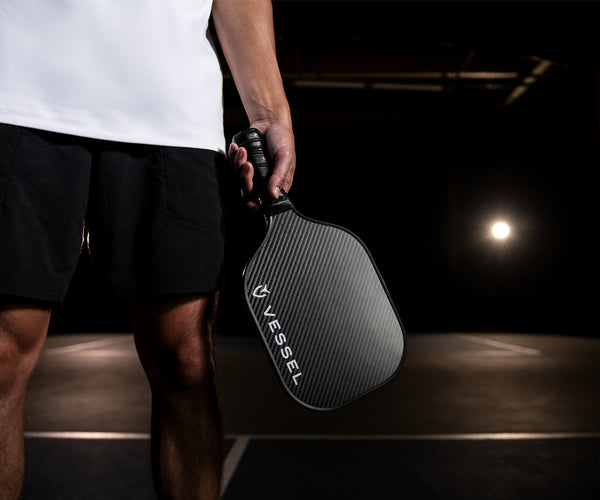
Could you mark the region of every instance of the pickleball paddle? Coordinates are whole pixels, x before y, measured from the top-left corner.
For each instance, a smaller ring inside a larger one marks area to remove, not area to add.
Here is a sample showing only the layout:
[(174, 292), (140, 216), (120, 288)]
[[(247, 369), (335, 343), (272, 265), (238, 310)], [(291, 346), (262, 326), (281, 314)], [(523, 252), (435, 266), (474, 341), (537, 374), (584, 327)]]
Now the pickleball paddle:
[(343, 227), (311, 219), (299, 213), (284, 190), (276, 201), (271, 199), (266, 190), (266, 184), (273, 168), (261, 133), (254, 128), (236, 133), (232, 141), (246, 150), (255, 172), (253, 181), (267, 225), (263, 240), (248, 261), (244, 271), (243, 280), (247, 305), (281, 384), (296, 401), (309, 409), (326, 411), (342, 408), (385, 384), (394, 377), (402, 365), (405, 354), (405, 333), (392, 299), (369, 251), (358, 237)]

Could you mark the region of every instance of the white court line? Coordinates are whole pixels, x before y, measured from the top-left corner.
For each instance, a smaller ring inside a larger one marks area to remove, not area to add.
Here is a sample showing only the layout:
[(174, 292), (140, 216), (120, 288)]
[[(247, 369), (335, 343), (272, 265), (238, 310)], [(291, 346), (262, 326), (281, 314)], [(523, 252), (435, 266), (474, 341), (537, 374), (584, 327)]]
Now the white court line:
[(453, 335), (464, 339), (473, 342), (506, 350), (512, 351), (518, 353), (537, 356), (543, 354), (540, 350), (508, 343), (480, 337), (475, 335), (463, 334), (455, 333)]
[[(334, 441), (423, 441), (448, 440), (459, 441), (464, 440), (468, 441), (487, 440), (530, 440), (561, 439), (600, 439), (600, 432), (562, 432), (546, 433), (506, 432), (504, 433), (468, 433), (446, 434), (413, 434), (391, 435), (312, 435), (308, 434), (304, 435), (300, 434), (289, 435), (281, 434), (248, 434), (241, 436), (248, 440), (311, 440)], [(234, 438), (237, 436), (232, 435), (228, 438)]]
[(150, 433), (137, 433), (115, 432), (82, 432), (44, 431), (29, 431), (24, 433), (25, 438), (36, 438), (59, 439), (103, 439), (107, 440), (116, 439), (137, 439), (139, 440), (150, 439)]
[[(229, 454), (236, 450), (231, 460), (232, 465), (239, 460), (250, 440), (286, 440), (363, 441), (368, 440), (383, 441), (387, 440), (396, 441), (467, 440), (506, 440), (557, 439), (600, 439), (600, 432), (491, 432), (493, 433), (405, 434), (375, 435), (365, 434), (255, 434), (226, 435), (224, 439), (232, 439), (236, 440)], [(102, 432), (86, 432), (38, 431), (29, 431), (24, 433), (26, 438), (74, 439), (150, 439), (150, 433)], [(234, 460), (235, 456), (239, 457)]]
[(49, 348), (44, 350), (42, 354), (49, 355), (54, 355), (65, 354), (83, 351), (87, 349), (92, 349), (112, 344), (117, 342), (121, 342), (124, 340), (124, 336), (115, 336), (108, 338), (94, 341), (90, 341), (61, 347)]
[(236, 437), (233, 445), (226, 457), (223, 466), (223, 473), (221, 491), (221, 496), (223, 495), (230, 481), (233, 476), (250, 440), (249, 436), (241, 435)]

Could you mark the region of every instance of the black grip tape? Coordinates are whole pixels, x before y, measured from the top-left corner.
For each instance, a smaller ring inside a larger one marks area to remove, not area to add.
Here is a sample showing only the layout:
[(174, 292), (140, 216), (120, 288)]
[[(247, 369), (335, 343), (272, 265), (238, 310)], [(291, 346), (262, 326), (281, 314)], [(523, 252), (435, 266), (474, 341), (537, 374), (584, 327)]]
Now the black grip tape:
[(273, 164), (268, 155), (265, 142), (261, 132), (254, 128), (250, 128), (236, 133), (233, 137), (232, 142), (246, 149), (248, 156), (248, 161), (254, 166), (254, 173), (253, 182), (255, 187), (255, 191), (259, 197), (263, 197), (267, 190), (267, 182), (273, 170)]

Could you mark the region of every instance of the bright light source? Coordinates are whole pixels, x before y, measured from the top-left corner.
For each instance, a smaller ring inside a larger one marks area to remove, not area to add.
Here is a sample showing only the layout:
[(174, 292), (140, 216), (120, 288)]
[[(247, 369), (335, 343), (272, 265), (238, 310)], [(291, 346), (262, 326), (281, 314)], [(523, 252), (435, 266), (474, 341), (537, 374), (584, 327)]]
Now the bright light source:
[(510, 233), (510, 227), (504, 222), (497, 222), (492, 226), (491, 231), (492, 235), (497, 239), (504, 239), (508, 237)]

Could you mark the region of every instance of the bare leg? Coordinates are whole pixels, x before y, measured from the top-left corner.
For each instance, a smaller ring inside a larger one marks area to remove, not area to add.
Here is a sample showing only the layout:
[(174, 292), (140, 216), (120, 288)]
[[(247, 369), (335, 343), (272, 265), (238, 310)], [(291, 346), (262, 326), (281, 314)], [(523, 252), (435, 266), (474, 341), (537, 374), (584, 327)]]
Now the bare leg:
[(14, 305), (0, 307), (0, 500), (14, 500), (20, 497), (23, 483), (24, 469), (23, 406), (27, 384), (36, 364), (45, 341), (51, 313), (49, 308)]
[(215, 299), (212, 295), (202, 297), (163, 301), (151, 301), (139, 302), (134, 306), (134, 333), (139, 356), (149, 381), (152, 393), (152, 446), (154, 479), (159, 497), (163, 499), (210, 500), (219, 498), (222, 462), (222, 425), (215, 379), (215, 372), (211, 340), (211, 325)]

